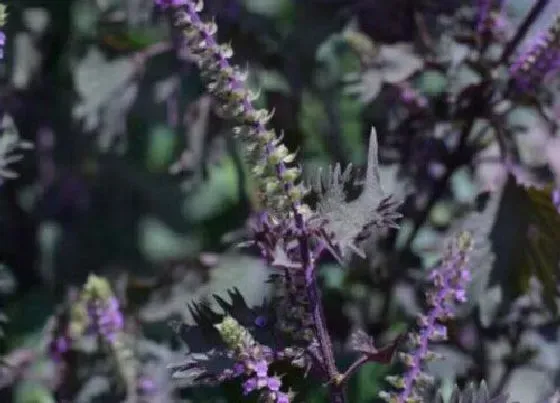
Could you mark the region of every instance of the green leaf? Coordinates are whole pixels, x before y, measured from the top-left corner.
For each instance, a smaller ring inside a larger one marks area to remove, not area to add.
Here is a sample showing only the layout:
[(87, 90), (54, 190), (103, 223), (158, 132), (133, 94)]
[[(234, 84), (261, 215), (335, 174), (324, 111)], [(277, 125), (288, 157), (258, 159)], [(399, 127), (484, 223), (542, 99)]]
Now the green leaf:
[(374, 363), (368, 363), (363, 365), (353, 379), (349, 382), (354, 385), (349, 392), (350, 401), (354, 403), (369, 403), (378, 397), (379, 392), (382, 390), (384, 376), (385, 377), (389, 370), (390, 366)]
[(495, 266), (491, 275), (491, 285), (498, 284), (502, 286), (506, 299), (514, 298), (525, 293), (529, 290), (529, 280), (533, 275), (540, 281), (543, 287), (543, 298), (549, 309), (556, 314), (558, 310), (554, 299), (557, 294), (558, 264), (560, 257), (560, 217), (551, 199), (551, 187), (539, 189), (533, 187), (527, 188), (518, 184), (514, 178), (510, 176), (503, 193), (500, 207), (495, 225), (490, 235), (491, 241), (496, 254)]
[(327, 116), (325, 112), (323, 103), (315, 96), (310, 92), (304, 91), (302, 95), (301, 112), (299, 115), (299, 124), (303, 133), (304, 145), (303, 144), (304, 159), (313, 156), (322, 156), (327, 155), (321, 133), (324, 133), (325, 128), (325, 124), (328, 120)]
[(14, 403), (56, 403), (52, 394), (50, 390), (45, 386), (37, 382), (29, 381), (23, 381), (17, 385), (14, 398)]
[(139, 224), (139, 248), (146, 259), (151, 262), (161, 262), (182, 257), (186, 255), (194, 255), (200, 251), (201, 247), (201, 240), (193, 233), (182, 234), (174, 231), (158, 219), (153, 217), (143, 217)]
[(288, 2), (287, 0), (245, 0), (245, 5), (248, 10), (253, 13), (263, 15), (263, 16), (274, 17), (278, 15), (284, 11)]
[(258, 76), (258, 80), (260, 84), (260, 88), (264, 91), (270, 91), (279, 92), (285, 94), (290, 94), (290, 87), (288, 82), (285, 77), (280, 74), (279, 72), (274, 70), (261, 69), (257, 71)]
[(418, 79), (417, 85), (421, 92), (428, 96), (437, 96), (444, 92), (448, 84), (447, 80), (444, 74), (438, 71), (434, 70), (429, 70), (422, 73)]
[(348, 50), (348, 47), (341, 34), (336, 33), (327, 38), (317, 49), (315, 56), (318, 66), (316, 73), (315, 80), (317, 87), (325, 89), (334, 86), (340, 79), (343, 74), (341, 56), (344, 50)]
[(320, 272), (320, 276), (324, 279), (325, 285), (324, 283), (325, 288), (340, 289), (343, 287), (345, 278), (345, 273), (340, 265), (328, 264), (323, 267)]
[(142, 29), (138, 29), (131, 27), (125, 27), (119, 31), (113, 32), (104, 32), (102, 36), (102, 40), (105, 44), (118, 51), (135, 52), (142, 51), (151, 46), (165, 39), (165, 31), (158, 27), (153, 28), (148, 26), (143, 26)]
[(176, 144), (176, 137), (172, 130), (164, 126), (156, 126), (151, 131), (149, 135), (149, 145), (147, 149), (146, 163), (147, 167), (150, 172), (163, 172), (167, 170), (173, 158)]
[(31, 290), (21, 297), (6, 309), (5, 314), (10, 320), (6, 327), (7, 343), (7, 349), (14, 349), (26, 344), (29, 339), (35, 337), (40, 332), (43, 325), (48, 319), (52, 313), (53, 307), (53, 301), (48, 289), (44, 288)]
[(217, 216), (223, 213), (229, 208), (237, 203), (239, 198), (238, 179), (238, 172), (232, 159), (228, 157), (223, 160), (220, 164), (211, 167), (209, 173), (209, 180), (201, 184), (201, 185), (192, 196), (188, 198), (184, 207), (185, 216), (195, 222), (201, 222)]
[(340, 100), (341, 128), (341, 136), (345, 141), (345, 145), (351, 150), (351, 156), (350, 160), (352, 163), (361, 165), (365, 163), (365, 152), (362, 140), (362, 126), (361, 121), (362, 103), (357, 97), (342, 96)]

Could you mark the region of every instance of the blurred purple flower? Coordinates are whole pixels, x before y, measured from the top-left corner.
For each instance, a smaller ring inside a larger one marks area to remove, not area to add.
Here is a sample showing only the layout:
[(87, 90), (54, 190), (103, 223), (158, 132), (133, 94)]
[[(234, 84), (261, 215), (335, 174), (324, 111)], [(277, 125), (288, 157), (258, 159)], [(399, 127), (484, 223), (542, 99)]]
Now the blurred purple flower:
[(99, 334), (105, 337), (108, 341), (112, 343), (115, 341), (118, 334), (122, 329), (124, 324), (124, 320), (119, 308), (119, 303), (116, 297), (113, 296), (106, 301), (100, 300), (91, 300), (88, 304), (87, 310), (88, 310), (90, 321), (90, 325), (88, 329), (88, 333), (93, 334)]
[(560, 188), (555, 188), (552, 192), (552, 201), (558, 212), (560, 215)]
[(6, 41), (6, 36), (4, 32), (2, 31), (0, 31), (0, 59), (1, 61), (4, 57), (4, 48)]
[(139, 379), (138, 378), (137, 388), (138, 386), (138, 391), (141, 396), (149, 396), (154, 395), (157, 391), (157, 387), (154, 381), (150, 377), (144, 376)]
[(65, 353), (69, 351), (71, 343), (70, 338), (66, 335), (57, 335), (51, 342), (49, 346), (49, 351), (51, 358), (55, 361), (61, 361), (62, 357)]
[(503, 0), (477, 0), (476, 17), (476, 29), (479, 35), (487, 35), (493, 32), (496, 28), (500, 29), (504, 23), (504, 19), (500, 12), (503, 5)]
[(510, 74), (516, 89), (520, 91), (528, 91), (533, 89), (546, 79), (560, 70), (560, 15), (558, 15), (555, 21), (546, 32), (539, 34), (533, 39), (530, 47), (523, 53), (518, 58), (510, 67)]
[(187, 4), (187, 0), (154, 0), (156, 5), (163, 8), (172, 7), (182, 6)]

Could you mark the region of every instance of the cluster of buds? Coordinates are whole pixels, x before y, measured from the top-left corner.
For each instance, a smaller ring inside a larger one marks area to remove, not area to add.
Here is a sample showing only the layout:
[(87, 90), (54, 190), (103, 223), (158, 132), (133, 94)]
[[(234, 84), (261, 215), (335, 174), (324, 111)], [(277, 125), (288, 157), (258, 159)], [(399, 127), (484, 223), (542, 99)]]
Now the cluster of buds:
[(447, 328), (443, 323), (454, 315), (454, 304), (466, 302), (465, 288), (470, 280), (470, 272), (467, 266), (469, 253), (473, 247), (473, 238), (469, 232), (461, 232), (450, 245), (441, 265), (431, 273), (430, 277), (433, 283), (433, 289), (427, 293), (428, 313), (419, 315), (418, 320), (418, 332), (409, 334), (411, 351), (407, 353), (400, 353), (400, 357), (407, 368), (403, 376), (391, 376), (386, 379), (397, 391), (393, 392), (382, 392), (380, 396), (389, 402), (400, 403), (423, 402), (418, 391), (431, 382), (432, 378), (422, 371), (422, 363), (434, 359), (438, 356), (428, 349), (429, 342), (439, 342), (447, 340)]
[(300, 175), (300, 167), (290, 167), (295, 158), (282, 143), (282, 138), (273, 131), (268, 129), (267, 125), (272, 115), (266, 109), (256, 109), (252, 102), (258, 98), (258, 94), (253, 92), (246, 87), (247, 73), (229, 62), (233, 52), (229, 45), (218, 43), (215, 37), (217, 26), (214, 22), (203, 22), (199, 14), (202, 9), (202, 3), (191, 0), (157, 0), (156, 3), (170, 13), (175, 29), (181, 30), (181, 37), (187, 49), (196, 59), (207, 84), (208, 91), (219, 100), (220, 112), (225, 116), (239, 122), (240, 126), (235, 129), (235, 133), (245, 144), (245, 155), (256, 180), (256, 186), (262, 208), (280, 217), (290, 214), (294, 208), (298, 209), (304, 193), (304, 188), (301, 183), (297, 185)]
[(233, 370), (233, 376), (246, 376), (247, 378), (243, 384), (243, 390), (246, 395), (256, 390), (258, 390), (262, 399), (268, 402), (287, 403), (290, 401), (290, 393), (286, 393), (280, 390), (282, 383), (280, 377), (276, 376), (269, 376), (269, 365), (275, 360), (275, 354), (271, 349), (256, 342), (247, 329), (241, 325), (232, 316), (226, 316), (220, 323), (215, 326), (224, 342), (233, 353), (236, 359), (236, 363)]
[(510, 67), (510, 74), (516, 89), (520, 91), (530, 91), (535, 89), (540, 83), (544, 81), (553, 74), (560, 71), (560, 15), (558, 15), (555, 21), (547, 31), (537, 36), (533, 41), (532, 46), (517, 59)]
[(294, 341), (312, 342), (314, 338), (314, 320), (310, 311), (311, 307), (306, 291), (306, 283), (303, 271), (292, 271), (285, 268), (282, 274), (274, 277), (277, 293), (278, 301), (276, 307), (277, 323), (276, 325), (279, 331)]
[[(256, 214), (253, 218), (251, 226), (255, 242), (264, 257), (270, 265), (281, 272), (278, 276), (273, 274), (272, 278), (277, 294), (276, 314), (278, 319), (277, 326), (278, 330), (293, 340), (312, 342), (314, 335), (314, 324), (313, 317), (310, 312), (311, 306), (306, 290), (307, 284), (304, 267), (301, 256), (300, 244), (296, 238), (298, 237), (297, 231), (284, 221), (271, 221), (265, 214)], [(318, 258), (323, 249), (321, 240), (318, 233), (313, 233), (306, 237), (310, 247), (308, 258), (312, 260)]]
[(107, 280), (91, 274), (81, 293), (79, 302), (73, 307), (71, 316), (70, 331), (73, 338), (79, 337), (83, 335), (94, 335), (99, 336), (111, 344), (115, 343), (119, 334), (123, 330), (124, 321), (122, 313), (120, 312), (118, 299), (115, 297)]

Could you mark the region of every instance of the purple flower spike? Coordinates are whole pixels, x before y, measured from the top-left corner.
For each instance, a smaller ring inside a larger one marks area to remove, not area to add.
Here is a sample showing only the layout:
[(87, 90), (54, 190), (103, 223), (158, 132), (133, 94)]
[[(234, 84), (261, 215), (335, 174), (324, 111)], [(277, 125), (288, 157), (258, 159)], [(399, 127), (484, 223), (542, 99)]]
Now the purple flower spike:
[(560, 70), (560, 14), (547, 32), (540, 34), (532, 40), (532, 45), (523, 53), (518, 58), (510, 67), (510, 74), (516, 90), (521, 91), (533, 91), (535, 87)]
[(124, 326), (124, 318), (120, 310), (119, 300), (113, 295), (110, 285), (107, 280), (91, 274), (87, 282), (82, 291), (81, 300), (78, 306), (73, 319), (74, 325), (80, 329), (80, 336), (83, 332), (90, 335), (100, 335), (110, 343), (114, 343)]
[(89, 302), (88, 311), (90, 314), (90, 332), (93, 334), (102, 334), (111, 344), (115, 341), (118, 334), (122, 329), (124, 324), (123, 316), (119, 309), (119, 304), (116, 297), (112, 297), (105, 301), (95, 300)]
[(382, 392), (381, 396), (389, 401), (400, 403), (421, 401), (418, 392), (424, 382), (429, 381), (430, 377), (422, 371), (421, 365), (425, 361), (435, 358), (435, 354), (428, 350), (428, 342), (446, 341), (447, 337), (447, 329), (443, 322), (454, 314), (454, 303), (466, 301), (465, 289), (471, 278), (469, 270), (467, 270), (468, 254), (472, 248), (472, 236), (466, 232), (462, 232), (450, 246), (440, 266), (431, 273), (430, 278), (433, 283), (433, 289), (427, 293), (427, 301), (430, 308), (426, 315), (419, 315), (418, 321), (419, 333), (410, 335), (412, 350), (408, 353), (401, 353), (401, 357), (407, 368), (403, 377), (388, 377), (387, 380), (399, 391), (390, 393)]
[[(0, 30), (0, 59), (1, 61), (4, 57), (4, 47), (6, 43), (6, 35), (4, 31)], [(4, 26), (7, 17), (6, 10), (6, 6), (2, 4), (0, 4), (0, 27)]]

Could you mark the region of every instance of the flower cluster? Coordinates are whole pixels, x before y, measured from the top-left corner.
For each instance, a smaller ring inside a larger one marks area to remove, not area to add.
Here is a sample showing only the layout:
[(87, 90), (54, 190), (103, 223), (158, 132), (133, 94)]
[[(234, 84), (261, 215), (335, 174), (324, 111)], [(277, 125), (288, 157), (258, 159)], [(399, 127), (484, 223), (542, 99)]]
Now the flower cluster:
[(198, 65), (208, 81), (207, 88), (220, 102), (220, 111), (223, 115), (234, 119), (241, 124), (234, 131), (245, 143), (246, 157), (256, 180), (256, 185), (262, 207), (272, 215), (285, 216), (298, 208), (305, 191), (301, 184), (296, 184), (300, 176), (300, 167), (288, 167), (294, 160), (296, 155), (290, 154), (274, 131), (266, 128), (271, 116), (267, 110), (257, 110), (252, 103), (259, 96), (246, 88), (247, 73), (228, 62), (233, 53), (230, 46), (218, 43), (214, 36), (217, 31), (217, 24), (210, 22), (206, 23), (201, 20), (199, 13), (202, 9), (202, 2), (195, 3), (191, 0), (158, 0), (158, 5), (171, 10), (174, 26), (182, 32), (182, 37), (189, 51), (197, 57)]
[(516, 89), (520, 91), (531, 91), (541, 82), (548, 77), (560, 70), (560, 14), (547, 31), (534, 38), (532, 45), (510, 66), (510, 73)]
[(436, 355), (428, 349), (428, 343), (447, 340), (447, 329), (443, 322), (454, 315), (454, 303), (462, 303), (466, 302), (465, 288), (470, 280), (470, 272), (467, 266), (468, 260), (468, 254), (473, 248), (472, 234), (462, 231), (450, 245), (440, 267), (432, 271), (430, 278), (433, 282), (434, 289), (427, 293), (428, 313), (419, 315), (418, 320), (419, 331), (409, 335), (412, 348), (410, 352), (399, 354), (407, 369), (403, 377), (391, 376), (387, 378), (388, 382), (399, 391), (390, 393), (382, 391), (381, 396), (390, 402), (401, 403), (421, 402), (422, 400), (418, 392), (422, 387), (431, 382), (431, 378), (422, 371), (421, 365), (425, 361), (435, 359)]
[(223, 340), (231, 351), (235, 352), (235, 358), (237, 361), (234, 367), (234, 376), (244, 375), (249, 377), (243, 384), (243, 390), (245, 395), (257, 390), (260, 392), (262, 398), (268, 401), (282, 403), (289, 403), (289, 395), (279, 390), (282, 385), (281, 378), (274, 376), (269, 376), (269, 364), (275, 359), (274, 354), (271, 349), (256, 342), (249, 332), (242, 326), (232, 316), (226, 316), (221, 323), (215, 325)]
[(261, 306), (249, 308), (238, 290), (229, 290), (230, 303), (218, 296), (213, 296), (224, 311), (218, 314), (204, 304), (193, 304), (190, 308), (195, 325), (177, 324), (177, 332), (189, 347), (187, 361), (172, 366), (175, 379), (180, 379), (190, 385), (198, 384), (215, 385), (227, 380), (241, 379), (244, 395), (258, 390), (260, 397), (268, 401), (290, 402), (293, 393), (289, 390), (285, 392), (280, 390), (282, 386), (281, 377), (270, 374), (269, 365), (279, 363), (289, 364), (294, 367), (303, 369), (309, 367), (309, 361), (305, 355), (304, 348), (288, 347), (281, 341), (274, 325), (276, 321), (272, 304), (265, 303)]
[(70, 327), (72, 336), (75, 337), (82, 335), (95, 335), (100, 336), (106, 341), (112, 344), (115, 342), (124, 325), (124, 319), (120, 311), (118, 299), (113, 294), (110, 286), (106, 279), (93, 275), (90, 275), (87, 282), (82, 291), (79, 302), (73, 308)]

